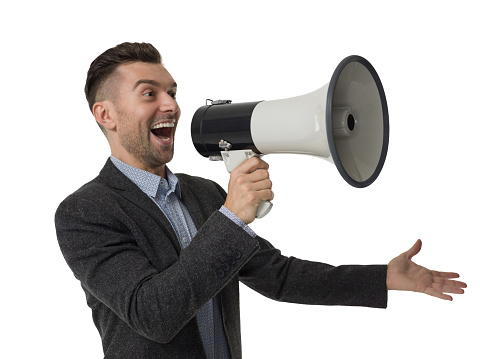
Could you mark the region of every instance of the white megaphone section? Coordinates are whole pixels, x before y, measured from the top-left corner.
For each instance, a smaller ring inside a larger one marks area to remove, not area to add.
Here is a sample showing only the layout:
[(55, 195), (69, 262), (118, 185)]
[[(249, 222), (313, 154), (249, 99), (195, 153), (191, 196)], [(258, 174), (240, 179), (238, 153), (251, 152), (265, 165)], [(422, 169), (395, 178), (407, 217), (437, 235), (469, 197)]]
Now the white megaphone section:
[(388, 144), (388, 110), (382, 85), (373, 67), (363, 58), (354, 55), (344, 60), (338, 67), (329, 83), (312, 93), (287, 99), (261, 102), (255, 107), (251, 119), (251, 129), (252, 137), (257, 149), (263, 154), (284, 153), (308, 154), (321, 157), (335, 163), (340, 172), (347, 182), (356, 187), (366, 187), (377, 178), (385, 160)]
[[(192, 120), (192, 140), (198, 152), (207, 158), (224, 160), (229, 172), (251, 157), (277, 153), (288, 153), (312, 155), (323, 158), (335, 164), (342, 177), (351, 185), (359, 188), (368, 186), (376, 180), (384, 164), (388, 147), (389, 129), (388, 108), (382, 84), (373, 66), (365, 59), (359, 56), (349, 56), (338, 65), (329, 83), (312, 93), (287, 99), (233, 104), (229, 101), (215, 101), (198, 109)], [(271, 206), (268, 202), (261, 205), (256, 217), (261, 218), (269, 212)]]
[(330, 151), (328, 143), (325, 117), (326, 109), (326, 96), (328, 89), (328, 84), (318, 90), (305, 95), (286, 99), (260, 102), (255, 108), (252, 114), (251, 123), (252, 138), (257, 148), (262, 154), (285, 153), (307, 154), (330, 159)]

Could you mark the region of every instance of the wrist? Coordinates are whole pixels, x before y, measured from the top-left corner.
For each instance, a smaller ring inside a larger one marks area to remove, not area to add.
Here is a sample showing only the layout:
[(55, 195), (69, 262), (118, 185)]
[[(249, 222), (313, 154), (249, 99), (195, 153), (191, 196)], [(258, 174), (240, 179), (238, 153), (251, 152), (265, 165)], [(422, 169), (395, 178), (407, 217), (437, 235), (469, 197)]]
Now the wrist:
[(246, 225), (252, 223), (255, 218), (251, 218), (247, 215), (244, 215), (244, 213), (228, 201), (228, 197), (227, 200), (223, 206), (226, 209), (230, 212), (236, 217), (240, 220)]
[(239, 217), (229, 209), (225, 206), (222, 206), (219, 211), (245, 231), (253, 238), (257, 237), (256, 236), (255, 232)]
[(390, 265), (387, 265), (386, 282), (386, 286), (387, 290), (392, 290), (391, 269)]

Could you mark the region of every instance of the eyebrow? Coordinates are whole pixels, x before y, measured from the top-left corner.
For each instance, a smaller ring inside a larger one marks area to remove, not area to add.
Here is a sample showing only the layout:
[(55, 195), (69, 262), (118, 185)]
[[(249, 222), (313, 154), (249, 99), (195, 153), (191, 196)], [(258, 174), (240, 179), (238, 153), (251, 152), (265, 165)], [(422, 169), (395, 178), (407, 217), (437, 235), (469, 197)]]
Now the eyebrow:
[[(133, 88), (133, 90), (137, 87), (142, 84), (149, 84), (153, 86), (160, 87), (161, 85), (157, 81), (149, 79), (139, 79), (135, 84)], [(170, 87), (169, 89), (177, 88), (177, 84), (175, 81)]]

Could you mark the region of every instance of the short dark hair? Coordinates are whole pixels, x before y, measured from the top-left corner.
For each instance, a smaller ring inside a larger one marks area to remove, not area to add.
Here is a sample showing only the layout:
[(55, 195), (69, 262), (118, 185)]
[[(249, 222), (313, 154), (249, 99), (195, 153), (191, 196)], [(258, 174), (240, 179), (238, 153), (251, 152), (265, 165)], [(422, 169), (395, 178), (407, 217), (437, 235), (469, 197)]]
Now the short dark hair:
[(90, 110), (93, 112), (93, 105), (99, 100), (97, 96), (100, 88), (112, 74), (119, 65), (131, 62), (162, 63), (162, 57), (156, 48), (152, 45), (148, 43), (135, 43), (125, 42), (107, 50), (96, 58), (91, 64), (87, 74), (85, 89), (85, 93)]

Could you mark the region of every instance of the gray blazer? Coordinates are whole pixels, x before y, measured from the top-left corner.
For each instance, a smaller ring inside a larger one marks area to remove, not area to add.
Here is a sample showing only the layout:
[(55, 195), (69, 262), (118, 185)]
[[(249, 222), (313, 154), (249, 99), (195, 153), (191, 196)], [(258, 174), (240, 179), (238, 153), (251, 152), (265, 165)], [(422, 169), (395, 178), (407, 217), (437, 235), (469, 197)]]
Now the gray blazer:
[(310, 304), (387, 307), (386, 265), (358, 266), (332, 266), (284, 256), (267, 241), (259, 237), (253, 238), (218, 211), (225, 201), (226, 194), (215, 182), (178, 173), (183, 199), (199, 231), (186, 249), (181, 250), (173, 228), (156, 204), (108, 160), (100, 175), (66, 198), (57, 209), (55, 219), (58, 241), (64, 257), (85, 292), (87, 303), (92, 310), (93, 320), (101, 336), (105, 358), (180, 358), (206, 358), (195, 316), (198, 310), (210, 299), (218, 294), (223, 316), (223, 323), (232, 359), (241, 359), (241, 345), (239, 299), (239, 281), (267, 297), (280, 301)]

